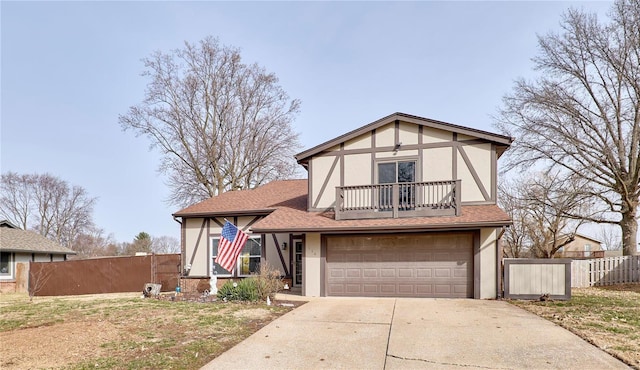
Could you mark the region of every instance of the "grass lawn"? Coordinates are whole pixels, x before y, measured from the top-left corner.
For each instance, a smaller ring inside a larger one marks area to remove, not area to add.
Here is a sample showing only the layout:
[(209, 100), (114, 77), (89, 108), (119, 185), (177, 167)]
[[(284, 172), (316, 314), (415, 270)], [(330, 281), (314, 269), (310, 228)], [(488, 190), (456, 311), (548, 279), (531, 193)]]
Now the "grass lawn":
[(264, 303), (181, 302), (153, 299), (141, 299), (138, 294), (130, 294), (65, 297), (37, 297), (30, 303), (27, 295), (15, 294), (0, 294), (0, 369), (44, 368), (91, 369), (197, 369), (284, 313), (290, 311), (293, 307), (268, 306)]
[(572, 289), (572, 298), (568, 301), (510, 301), (511, 303), (547, 319), (569, 330), (635, 368), (640, 370), (640, 284), (628, 284), (606, 287), (599, 287)]

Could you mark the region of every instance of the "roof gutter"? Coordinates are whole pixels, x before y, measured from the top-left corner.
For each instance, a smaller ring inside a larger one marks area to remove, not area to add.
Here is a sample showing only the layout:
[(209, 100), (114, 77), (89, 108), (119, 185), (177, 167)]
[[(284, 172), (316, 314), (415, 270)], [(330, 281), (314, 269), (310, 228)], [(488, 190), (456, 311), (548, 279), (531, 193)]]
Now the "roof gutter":
[(468, 229), (476, 229), (486, 227), (504, 227), (512, 224), (512, 221), (496, 221), (492, 222), (460, 224), (438, 225), (414, 225), (393, 227), (393, 226), (383, 228), (379, 226), (353, 227), (346, 226), (344, 227), (326, 227), (322, 228), (304, 227), (274, 228), (251, 228), (254, 233), (280, 233), (303, 232), (338, 233), (346, 234), (351, 233), (384, 233), (392, 231), (407, 232), (414, 232), (423, 230), (434, 231), (442, 231)]

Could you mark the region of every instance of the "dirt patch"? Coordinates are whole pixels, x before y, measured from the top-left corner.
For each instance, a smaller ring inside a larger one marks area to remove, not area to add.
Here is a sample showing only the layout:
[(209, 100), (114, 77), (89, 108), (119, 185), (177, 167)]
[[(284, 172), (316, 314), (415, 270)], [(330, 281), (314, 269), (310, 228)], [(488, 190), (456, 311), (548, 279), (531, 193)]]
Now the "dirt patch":
[(24, 296), (0, 297), (0, 369), (66, 368), (91, 368), (110, 369), (119, 368), (146, 369), (173, 368), (199, 368), (276, 318), (305, 302), (276, 302), (270, 307), (264, 303), (220, 302), (210, 297), (186, 297), (176, 300), (164, 297), (143, 299), (137, 294), (69, 297), (37, 297), (32, 303)]
[(109, 322), (86, 322), (72, 322), (0, 333), (0, 356), (0, 369), (23, 369), (61, 367), (89, 358), (106, 355), (105, 349), (100, 345), (120, 339), (120, 330)]

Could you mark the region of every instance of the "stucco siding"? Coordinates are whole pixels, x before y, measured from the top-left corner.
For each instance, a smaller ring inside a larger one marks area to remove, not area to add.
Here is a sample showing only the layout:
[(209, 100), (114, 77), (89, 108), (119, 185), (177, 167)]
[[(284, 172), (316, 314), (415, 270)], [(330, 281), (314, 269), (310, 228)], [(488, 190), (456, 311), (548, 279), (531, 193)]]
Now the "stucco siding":
[(478, 202), (485, 201), (484, 197), (471, 172), (466, 164), (462, 155), (459, 151), (456, 152), (457, 158), (457, 179), (461, 179), (462, 191), (462, 202)]
[(189, 276), (209, 276), (207, 260), (208, 262), (208, 237), (206, 228), (206, 224), (198, 243), (198, 237), (200, 234), (201, 227), (203, 222), (203, 218), (189, 218), (184, 220), (186, 226), (185, 231), (185, 258), (184, 265), (191, 264), (191, 268), (189, 271)]
[[(272, 234), (267, 234), (265, 238), (265, 245), (264, 245), (266, 261), (270, 267), (279, 271), (283, 277), (285, 274), (285, 270), (277, 250), (280, 249), (285, 265), (291, 274), (290, 263), (290, 254), (292, 246), (290, 245), (289, 234), (276, 234), (276, 238), (278, 242), (278, 245), (275, 244)], [(282, 250), (282, 243), (287, 243), (287, 250)]]
[(479, 251), (480, 267), (480, 284), (479, 291), (481, 299), (492, 299), (497, 297), (497, 249), (496, 245), (497, 229), (491, 228), (484, 228), (480, 230), (480, 242)]
[[(463, 146), (463, 149), (466, 153), (481, 182), (481, 184), (490, 196), (493, 184), (492, 163), (492, 151), (491, 144), (481, 144), (479, 145), (475, 145)], [(484, 198), (481, 194), (482, 200), (484, 200)]]
[(376, 130), (375, 139), (376, 147), (395, 146), (395, 124), (391, 123)]
[(324, 208), (333, 207), (335, 202), (335, 188), (340, 185), (340, 167), (339, 158), (334, 156), (328, 156), (324, 157), (316, 157), (312, 159), (312, 165), (313, 173), (310, 179), (312, 182), (311, 188), (312, 188), (311, 200), (310, 204), (312, 208)]
[(423, 181), (438, 181), (443, 180), (445, 181), (452, 180), (453, 165), (452, 156), (452, 148), (430, 148), (424, 150), (422, 163), (423, 167), (422, 171), (423, 177)]
[(403, 145), (407, 145), (418, 144), (418, 140), (419, 126), (409, 123), (404, 122), (400, 122), (399, 127), (399, 142)]
[(362, 185), (371, 184), (372, 178), (371, 167), (372, 169), (371, 160), (371, 154), (366, 153), (364, 154), (358, 154), (346, 155), (344, 158), (345, 169), (344, 174), (344, 186), (355, 185)]
[(364, 149), (371, 148), (371, 135), (372, 134), (368, 133), (367, 134), (359, 136), (350, 140), (346, 141), (344, 144), (344, 149), (346, 150), (357, 149)]
[(433, 128), (423, 127), (423, 143), (436, 143), (447, 142), (452, 141), (453, 135), (452, 133), (448, 131), (435, 129)]
[(321, 270), (321, 238), (319, 233), (308, 233), (305, 237), (305, 248), (303, 256), (303, 278), (302, 295), (315, 297), (320, 296), (321, 292), (322, 277)]

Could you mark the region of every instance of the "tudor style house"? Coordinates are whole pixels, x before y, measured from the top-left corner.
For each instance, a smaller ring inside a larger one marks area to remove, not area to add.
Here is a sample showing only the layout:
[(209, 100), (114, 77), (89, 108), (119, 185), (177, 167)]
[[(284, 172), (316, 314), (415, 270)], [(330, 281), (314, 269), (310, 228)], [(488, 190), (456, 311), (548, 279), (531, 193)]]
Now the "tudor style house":
[[(501, 248), (499, 241), (503, 228), (511, 224), (509, 216), (497, 206), (497, 160), (511, 144), (512, 138), (479, 130), (401, 113), (395, 113), (295, 155), (298, 163), (308, 171), (308, 180), (275, 181), (254, 189), (228, 192), (193, 205), (173, 214), (181, 224), (183, 279), (206, 279), (216, 273), (220, 285), (227, 279), (251, 276), (264, 262), (281, 271), (282, 276), (305, 296), (459, 297), (489, 299), (499, 296)], [(214, 263), (221, 229), (226, 218), (251, 235), (232, 272), (224, 270)]]

